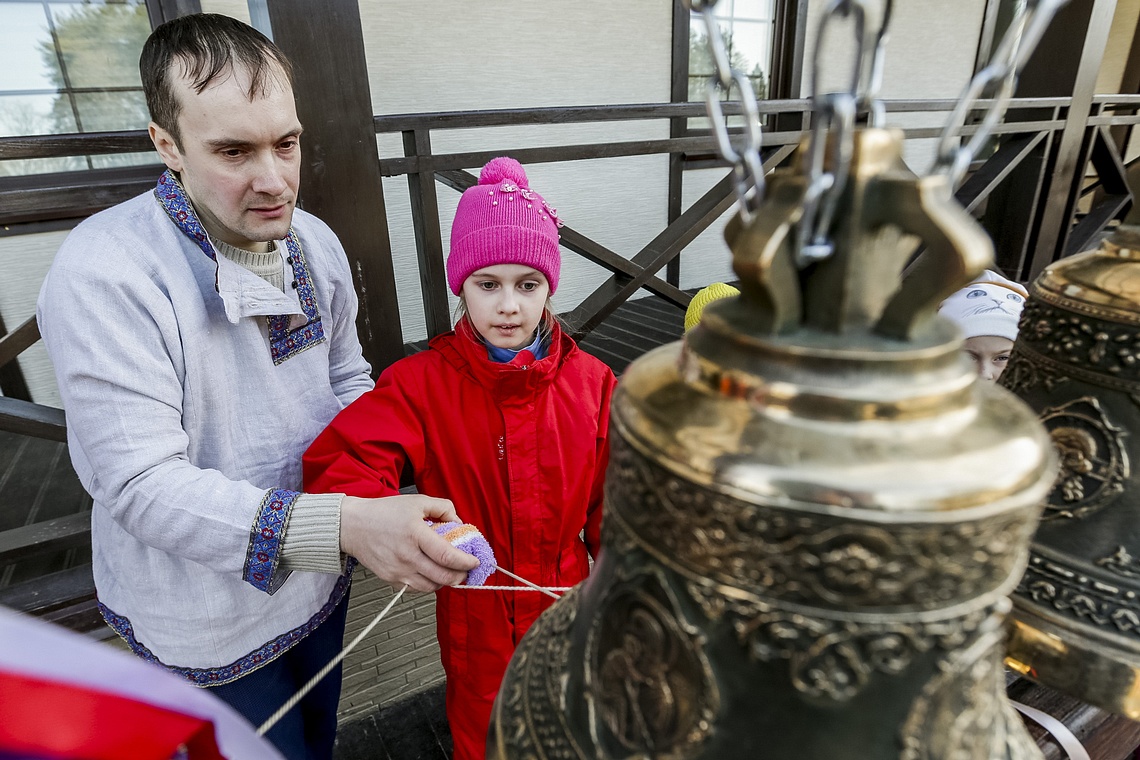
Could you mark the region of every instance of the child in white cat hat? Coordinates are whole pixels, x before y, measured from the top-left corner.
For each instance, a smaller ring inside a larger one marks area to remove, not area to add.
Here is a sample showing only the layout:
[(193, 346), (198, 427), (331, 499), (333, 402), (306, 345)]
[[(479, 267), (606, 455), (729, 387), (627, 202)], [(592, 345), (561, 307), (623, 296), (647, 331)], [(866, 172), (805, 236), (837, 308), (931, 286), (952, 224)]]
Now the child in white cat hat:
[(1018, 322), (1028, 294), (1023, 286), (987, 269), (975, 281), (945, 299), (939, 309), (939, 313), (957, 324), (964, 332), (964, 350), (975, 362), (981, 379), (996, 381), (1005, 368), (1018, 333)]

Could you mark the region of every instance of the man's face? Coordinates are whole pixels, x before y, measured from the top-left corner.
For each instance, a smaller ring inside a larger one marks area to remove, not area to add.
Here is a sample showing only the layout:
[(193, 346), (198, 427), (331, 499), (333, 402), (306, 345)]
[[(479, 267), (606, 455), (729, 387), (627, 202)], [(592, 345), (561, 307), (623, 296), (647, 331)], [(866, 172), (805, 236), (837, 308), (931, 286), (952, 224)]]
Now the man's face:
[(195, 91), (175, 66), (172, 86), (181, 108), (178, 121), (182, 139), (178, 145), (167, 131), (152, 122), (149, 127), (152, 140), (167, 166), (178, 174), (208, 235), (236, 247), (251, 250), (267, 250), (266, 242), (283, 238), (289, 230), (299, 185), (301, 127), (296, 112), (292, 90), (283, 76), (270, 76), (265, 96), (258, 94), (250, 101), (248, 73), (240, 69), (210, 83), (200, 94)]

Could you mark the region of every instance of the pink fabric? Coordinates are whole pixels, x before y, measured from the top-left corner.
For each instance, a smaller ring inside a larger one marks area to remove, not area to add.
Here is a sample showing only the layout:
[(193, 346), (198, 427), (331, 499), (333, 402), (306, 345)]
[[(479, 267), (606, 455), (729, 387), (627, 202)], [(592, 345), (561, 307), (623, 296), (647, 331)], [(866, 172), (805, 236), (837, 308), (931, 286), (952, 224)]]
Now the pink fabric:
[(515, 159), (500, 157), (489, 161), (481, 171), (479, 183), (464, 192), (459, 202), (452, 228), (450, 253), (447, 263), (448, 282), (453, 293), (459, 294), (468, 275), (483, 267), (499, 264), (523, 264), (542, 272), (548, 280), (552, 295), (557, 289), (561, 265), (558, 229), (561, 225), (556, 212), (541, 196), (531, 190), (524, 168)]

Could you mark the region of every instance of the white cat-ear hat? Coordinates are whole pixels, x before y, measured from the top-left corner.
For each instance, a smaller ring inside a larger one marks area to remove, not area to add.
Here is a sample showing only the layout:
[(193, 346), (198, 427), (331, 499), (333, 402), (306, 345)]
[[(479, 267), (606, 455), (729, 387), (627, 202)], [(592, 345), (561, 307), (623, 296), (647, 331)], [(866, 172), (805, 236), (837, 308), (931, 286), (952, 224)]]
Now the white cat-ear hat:
[(939, 309), (939, 313), (959, 325), (966, 338), (985, 336), (1000, 336), (1015, 342), (1018, 331), (1018, 322), (1028, 294), (1023, 286), (993, 271), (987, 270), (973, 282), (945, 299)]

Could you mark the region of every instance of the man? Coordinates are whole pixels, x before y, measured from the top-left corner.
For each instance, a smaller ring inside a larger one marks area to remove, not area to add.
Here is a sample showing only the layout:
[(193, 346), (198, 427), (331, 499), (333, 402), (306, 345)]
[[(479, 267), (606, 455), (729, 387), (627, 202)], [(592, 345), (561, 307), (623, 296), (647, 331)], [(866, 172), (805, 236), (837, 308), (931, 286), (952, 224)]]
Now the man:
[[(154, 146), (168, 168), (154, 190), (86, 220), (67, 237), (42, 288), (37, 314), (67, 413), (70, 450), (75, 469), (94, 500), (92, 527), (94, 573), (102, 614), (136, 652), (217, 693), (257, 726), (292, 695), (341, 648), (348, 583), (341, 552), (352, 555), (384, 580), (426, 591), (461, 582), (477, 560), (451, 547), (422, 521), (457, 519), (450, 502), (415, 495), (373, 500), (301, 493), (301, 454), (336, 413), (372, 385), (355, 330), (357, 303), (345, 254), (333, 233), (315, 217), (295, 209), (299, 180), (301, 127), (294, 106), (290, 64), (280, 50), (252, 28), (224, 16), (200, 13), (163, 24), (148, 38), (140, 62)], [(268, 735), (288, 758), (331, 757), (340, 672), (330, 676)]]

